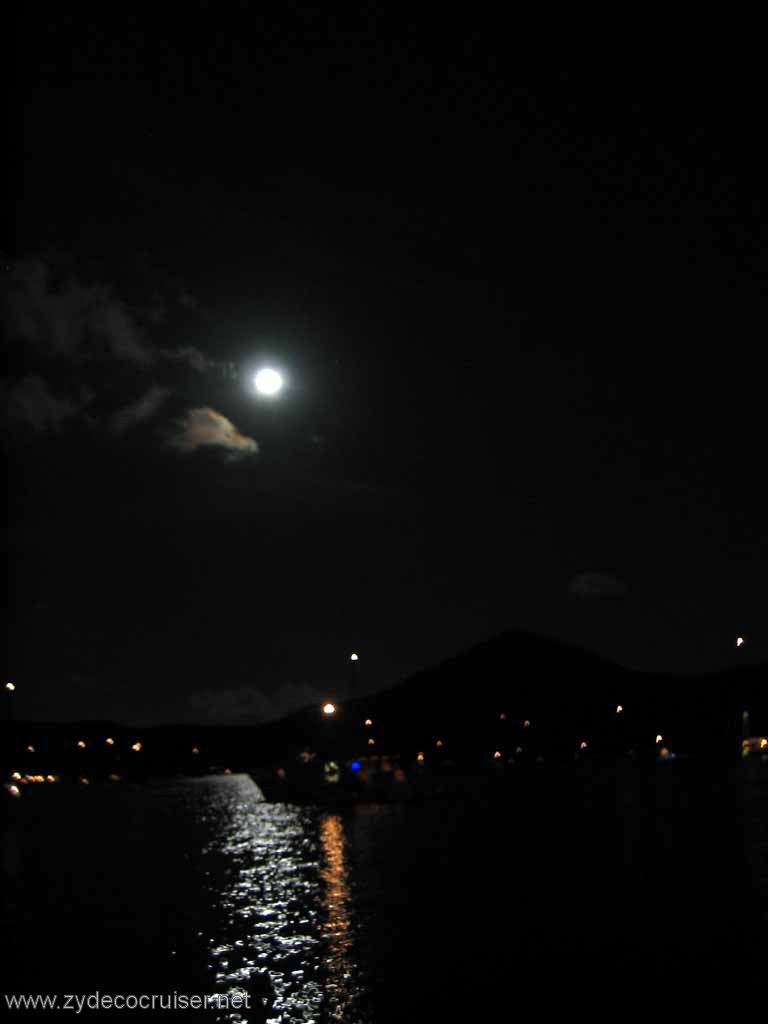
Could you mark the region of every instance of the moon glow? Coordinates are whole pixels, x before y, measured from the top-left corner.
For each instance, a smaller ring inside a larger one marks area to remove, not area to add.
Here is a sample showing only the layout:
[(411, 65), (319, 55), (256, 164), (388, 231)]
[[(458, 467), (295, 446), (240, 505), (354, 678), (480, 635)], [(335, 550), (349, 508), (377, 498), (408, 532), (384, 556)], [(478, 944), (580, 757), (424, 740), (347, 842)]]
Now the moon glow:
[(283, 379), (281, 374), (275, 370), (270, 368), (263, 368), (254, 375), (254, 384), (256, 391), (260, 394), (267, 396), (272, 396), (278, 393), (283, 387)]

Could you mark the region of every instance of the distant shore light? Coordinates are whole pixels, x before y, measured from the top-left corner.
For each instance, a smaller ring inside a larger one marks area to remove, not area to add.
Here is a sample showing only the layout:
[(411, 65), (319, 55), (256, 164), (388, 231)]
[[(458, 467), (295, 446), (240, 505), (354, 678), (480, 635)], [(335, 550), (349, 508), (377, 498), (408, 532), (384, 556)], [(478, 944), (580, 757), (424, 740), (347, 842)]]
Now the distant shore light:
[(328, 702), (323, 705), (322, 710), (325, 715), (332, 715), (337, 711), (335, 706), (332, 702)]
[(6, 682), (5, 687), (7, 691), (11, 692), (15, 691), (15, 686), (16, 685), (11, 682)]
[(623, 706), (619, 703), (616, 707), (616, 713), (619, 714), (623, 712)]
[(736, 646), (739, 647), (743, 646), (744, 642), (744, 637), (740, 636), (736, 638)]
[(656, 737), (655, 741), (657, 744), (662, 742), (663, 738), (662, 734), (657, 734)]
[(359, 658), (358, 654), (353, 652), (350, 656), (350, 660), (353, 661), (357, 661), (360, 659)]

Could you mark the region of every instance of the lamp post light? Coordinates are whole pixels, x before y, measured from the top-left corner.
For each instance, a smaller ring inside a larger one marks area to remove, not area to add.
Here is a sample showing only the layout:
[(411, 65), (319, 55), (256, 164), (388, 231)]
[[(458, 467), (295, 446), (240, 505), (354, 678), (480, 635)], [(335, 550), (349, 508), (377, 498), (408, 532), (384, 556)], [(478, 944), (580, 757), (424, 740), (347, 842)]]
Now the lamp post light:
[(360, 671), (360, 656), (358, 652), (352, 651), (348, 657), (347, 680), (347, 695), (351, 698), (357, 696)]

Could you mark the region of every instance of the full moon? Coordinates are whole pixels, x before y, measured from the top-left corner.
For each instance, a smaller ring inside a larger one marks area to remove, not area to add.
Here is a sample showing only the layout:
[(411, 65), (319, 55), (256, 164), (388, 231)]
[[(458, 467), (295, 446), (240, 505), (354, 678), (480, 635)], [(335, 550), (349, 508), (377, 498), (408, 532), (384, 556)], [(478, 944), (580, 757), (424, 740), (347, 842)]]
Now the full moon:
[(279, 392), (283, 385), (283, 379), (280, 373), (270, 368), (263, 368), (256, 373), (254, 377), (254, 386), (259, 394), (271, 396)]

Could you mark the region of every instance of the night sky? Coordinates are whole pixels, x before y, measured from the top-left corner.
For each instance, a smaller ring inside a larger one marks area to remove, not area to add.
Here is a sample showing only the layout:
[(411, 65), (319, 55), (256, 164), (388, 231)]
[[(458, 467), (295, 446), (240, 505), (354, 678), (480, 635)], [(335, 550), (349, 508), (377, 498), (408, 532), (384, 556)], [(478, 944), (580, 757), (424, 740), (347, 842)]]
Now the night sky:
[[(167, 16), (127, 5), (85, 13), (28, 5), (18, 19), (8, 121), (10, 229), (3, 255), (4, 412), (10, 597), (5, 674), (17, 684), (20, 717), (131, 721), (256, 721), (328, 695), (346, 678), (349, 652), (360, 651), (361, 686), (371, 691), (506, 629), (527, 629), (580, 644), (636, 668), (684, 673), (734, 664), (736, 634), (748, 637), (739, 658), (764, 661), (765, 564), (765, 161), (761, 154), (762, 87), (753, 64), (735, 52), (630, 56), (590, 63), (532, 60), (508, 26), (477, 19), (408, 22), (381, 6), (336, 13), (288, 5), (261, 17), (251, 5), (192, 4)], [(273, 400), (255, 395), (252, 374), (266, 364), (284, 372), (288, 386)]]

